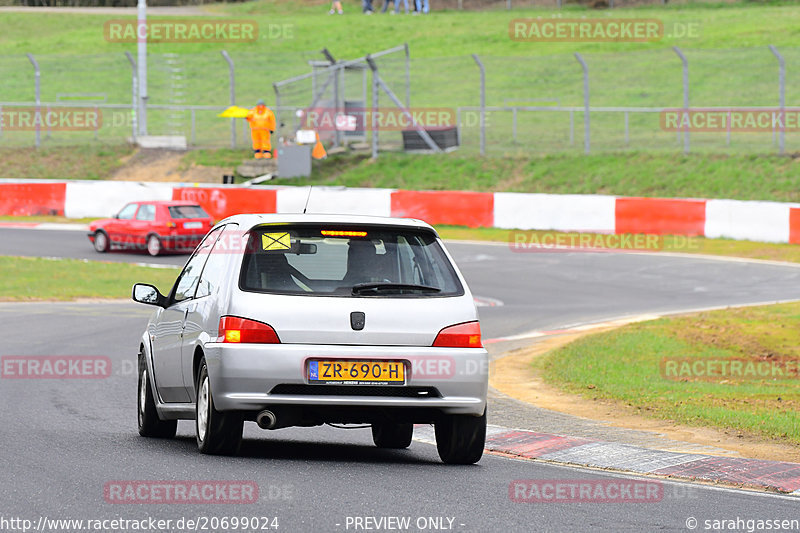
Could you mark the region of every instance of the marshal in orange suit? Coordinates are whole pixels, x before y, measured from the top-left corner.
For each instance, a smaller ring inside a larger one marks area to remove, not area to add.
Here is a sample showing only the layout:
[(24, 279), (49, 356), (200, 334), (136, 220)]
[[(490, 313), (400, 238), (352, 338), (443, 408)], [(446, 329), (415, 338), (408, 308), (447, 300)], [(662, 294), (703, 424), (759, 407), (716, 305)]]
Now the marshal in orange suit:
[(275, 118), (274, 114), (265, 104), (264, 100), (259, 100), (255, 108), (251, 109), (247, 115), (246, 119), (250, 124), (253, 149), (255, 158), (272, 158), (271, 139), (271, 135), (275, 130)]

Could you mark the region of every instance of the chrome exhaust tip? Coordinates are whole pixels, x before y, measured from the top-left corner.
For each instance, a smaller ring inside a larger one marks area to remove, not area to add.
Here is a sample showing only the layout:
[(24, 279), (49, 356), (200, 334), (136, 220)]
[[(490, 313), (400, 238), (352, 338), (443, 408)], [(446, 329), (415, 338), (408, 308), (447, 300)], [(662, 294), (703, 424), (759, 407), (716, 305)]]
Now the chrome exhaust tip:
[(266, 409), (256, 414), (256, 422), (260, 428), (265, 429), (274, 429), (277, 424), (277, 418), (275, 414), (271, 411)]

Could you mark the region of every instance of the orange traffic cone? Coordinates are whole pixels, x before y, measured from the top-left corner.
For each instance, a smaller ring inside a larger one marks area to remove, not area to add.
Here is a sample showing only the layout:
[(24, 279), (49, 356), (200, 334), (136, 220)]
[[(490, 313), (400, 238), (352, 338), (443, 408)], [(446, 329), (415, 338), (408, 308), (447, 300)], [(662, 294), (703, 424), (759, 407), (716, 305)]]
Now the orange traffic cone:
[(315, 159), (323, 159), (327, 157), (327, 153), (324, 147), (319, 138), (318, 132), (316, 136), (317, 141), (312, 151), (312, 157)]

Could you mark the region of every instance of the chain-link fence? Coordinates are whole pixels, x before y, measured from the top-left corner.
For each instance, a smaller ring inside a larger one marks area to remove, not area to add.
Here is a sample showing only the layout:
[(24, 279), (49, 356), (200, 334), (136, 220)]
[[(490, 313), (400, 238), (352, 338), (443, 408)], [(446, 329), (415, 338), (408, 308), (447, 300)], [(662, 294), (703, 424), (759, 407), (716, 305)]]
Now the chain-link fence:
[[(584, 91), (584, 71), (575, 54), (508, 57), (459, 55), (452, 57), (418, 58), (401, 46), (390, 53), (375, 56), (374, 65), (379, 77), (403, 106), (415, 111), (433, 110), (458, 123), (462, 151), (479, 152), (483, 146), (487, 155), (530, 153), (637, 150), (740, 152), (766, 153), (779, 151), (782, 137), (787, 152), (800, 149), (800, 128), (775, 125), (752, 129), (718, 128), (709, 131), (664, 126), (665, 111), (684, 108), (687, 95), (689, 109), (780, 107), (779, 58), (767, 46), (721, 50), (663, 49), (630, 52), (581, 54), (587, 68), (588, 93)], [(35, 64), (39, 71), (38, 109), (43, 113), (53, 109), (96, 110), (102, 120), (79, 129), (42, 123), (38, 135), (41, 145), (126, 142), (133, 135), (133, 67), (124, 53), (87, 55), (6, 55), (0, 58), (0, 118), (0, 146), (34, 145), (37, 135), (35, 128), (18, 120), (37, 106)], [(278, 134), (289, 138), (307, 116), (298, 116), (297, 111), (331, 107), (338, 113), (357, 117), (360, 109), (365, 123), (335, 125), (326, 131), (330, 143), (372, 142), (371, 109), (391, 110), (396, 121), (402, 114), (382, 85), (374, 102), (374, 73), (365, 60), (351, 61), (332, 52), (336, 65), (318, 51), (266, 56), (258, 53), (231, 52), (234, 103), (250, 108), (260, 98), (276, 110), (284, 126)], [(203, 147), (248, 146), (249, 134), (245, 121), (237, 120), (232, 133), (230, 119), (217, 118), (217, 114), (231, 104), (231, 68), (221, 53), (149, 54), (147, 120), (149, 135), (182, 135), (190, 145)], [(792, 109), (800, 98), (800, 48), (782, 48), (775, 50), (785, 62), (784, 105)], [(402, 150), (402, 125), (379, 123), (377, 129), (379, 150)], [(687, 58), (688, 86), (684, 87), (684, 70), (679, 51)], [(588, 99), (588, 135), (584, 117)], [(485, 70), (483, 87), (479, 62)]]

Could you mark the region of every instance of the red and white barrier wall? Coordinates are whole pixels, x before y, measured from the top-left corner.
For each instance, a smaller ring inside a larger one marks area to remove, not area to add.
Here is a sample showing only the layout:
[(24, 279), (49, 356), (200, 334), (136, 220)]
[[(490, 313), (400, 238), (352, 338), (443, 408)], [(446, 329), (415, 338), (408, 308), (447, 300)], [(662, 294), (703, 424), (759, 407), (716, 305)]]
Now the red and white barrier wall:
[(242, 212), (288, 213), (302, 212), (305, 206), (310, 213), (338, 213), (419, 218), (433, 224), (606, 233), (633, 233), (695, 235), (767, 242), (800, 243), (800, 204), (754, 201), (620, 197), (601, 195), (568, 195), (450, 191), (417, 191), (331, 187), (314, 187), (310, 196), (308, 187), (254, 187), (106, 181), (78, 181), (58, 182), (39, 180), (0, 181), (0, 215), (64, 215), (71, 218), (112, 216), (128, 201), (180, 199), (199, 203), (217, 219)]

